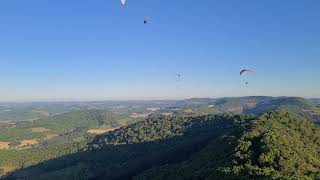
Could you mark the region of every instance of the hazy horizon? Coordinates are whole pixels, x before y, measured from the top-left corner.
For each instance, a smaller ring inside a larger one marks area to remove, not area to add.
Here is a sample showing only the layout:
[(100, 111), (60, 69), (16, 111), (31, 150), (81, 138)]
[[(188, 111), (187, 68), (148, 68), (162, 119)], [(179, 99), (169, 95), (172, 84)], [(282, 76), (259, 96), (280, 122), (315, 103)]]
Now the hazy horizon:
[(120, 102), (133, 101), (131, 102), (138, 101), (175, 101), (191, 99), (204, 99), (208, 98), (210, 99), (229, 98), (240, 98), (259, 97), (271, 97), (275, 98), (284, 97), (292, 97), (308, 99), (320, 99), (320, 97), (311, 97), (291, 96), (272, 96), (258, 95), (256, 96), (231, 96), (211, 97), (195, 97), (179, 98), (175, 99), (169, 98), (157, 98), (133, 99), (50, 99), (30, 100), (19, 100), (5, 101), (1, 101), (0, 99), (0, 103), (46, 103), (73, 102), (105, 102), (103, 101), (110, 102)]

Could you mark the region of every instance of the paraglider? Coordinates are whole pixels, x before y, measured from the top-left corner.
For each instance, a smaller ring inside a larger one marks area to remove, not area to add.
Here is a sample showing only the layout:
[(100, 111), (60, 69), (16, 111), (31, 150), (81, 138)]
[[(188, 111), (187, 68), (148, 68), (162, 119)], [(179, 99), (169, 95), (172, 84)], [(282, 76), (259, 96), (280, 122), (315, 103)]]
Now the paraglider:
[[(244, 74), (252, 74), (255, 72), (253, 70), (249, 69), (244, 69), (240, 71), (240, 76), (244, 76)], [(247, 79), (245, 79), (245, 84), (248, 85), (249, 83)]]
[(180, 89), (182, 84), (182, 75), (178, 73), (176, 73), (176, 85), (177, 89)]
[(177, 82), (181, 81), (181, 74), (176, 74)]
[(150, 18), (146, 17), (144, 19), (144, 24), (148, 24), (149, 23), (149, 19)]
[[(143, 22), (145, 23), (143, 24), (149, 24), (149, 18), (147, 17), (145, 17)], [(120, 0), (121, 5), (124, 6), (126, 5), (126, 0)]]
[(126, 0), (120, 0), (121, 5), (124, 6), (126, 4)]
[(240, 72), (240, 76), (244, 74), (245, 73), (251, 74), (255, 72), (254, 71), (249, 69), (245, 69), (241, 71)]

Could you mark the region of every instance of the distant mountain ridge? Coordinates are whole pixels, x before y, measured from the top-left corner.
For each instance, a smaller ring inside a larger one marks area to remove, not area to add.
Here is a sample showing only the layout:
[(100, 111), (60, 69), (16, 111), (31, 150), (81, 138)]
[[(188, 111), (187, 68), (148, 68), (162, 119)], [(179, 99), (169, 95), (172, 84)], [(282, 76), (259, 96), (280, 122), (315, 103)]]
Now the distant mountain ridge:
[(193, 105), (205, 104), (214, 106), (214, 108), (223, 112), (229, 112), (237, 114), (254, 114), (258, 115), (264, 113), (275, 110), (281, 110), (296, 113), (313, 121), (320, 122), (320, 106), (316, 106), (315, 103), (318, 101), (314, 99), (306, 99), (299, 97), (280, 97), (258, 96), (254, 96), (250, 97), (238, 97), (216, 98), (211, 99), (209, 98), (195, 98), (186, 100), (179, 102), (185, 106), (192, 104)]
[(320, 99), (306, 99), (299, 97), (290, 97), (250, 96), (248, 97), (233, 97), (211, 98), (194, 98), (182, 100), (161, 100), (139, 101), (100, 101), (74, 102), (22, 103), (1, 104), (0, 109), (0, 124), (16, 121), (33, 121), (37, 119), (54, 118), (55, 115), (63, 114), (79, 110), (104, 110), (128, 116), (134, 119), (140, 119), (152, 114), (161, 114), (165, 115), (178, 114), (195, 114), (200, 115), (224, 113), (225, 112), (235, 114), (251, 114), (260, 115), (260, 114), (275, 110), (282, 110), (296, 113), (306, 118), (320, 123)]

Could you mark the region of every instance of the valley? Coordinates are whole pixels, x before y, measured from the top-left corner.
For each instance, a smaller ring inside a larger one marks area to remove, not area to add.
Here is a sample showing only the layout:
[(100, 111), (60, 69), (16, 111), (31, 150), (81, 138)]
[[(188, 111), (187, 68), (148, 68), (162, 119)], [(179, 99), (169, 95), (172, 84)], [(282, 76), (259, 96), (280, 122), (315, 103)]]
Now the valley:
[[(101, 108), (76, 110), (31, 121), (18, 121), (2, 122), (0, 129), (0, 171), (3, 177), (7, 179), (49, 179), (73, 177), (75, 179), (82, 177), (98, 179), (177, 179), (176, 173), (181, 171), (179, 177), (203, 179), (213, 177), (227, 178), (238, 177), (253, 177), (260, 176), (273, 178), (284, 177), (318, 178), (319, 173), (320, 161), (316, 147), (320, 145), (320, 131), (318, 125), (318, 107), (306, 99), (289, 97), (242, 97), (244, 98), (191, 99), (166, 103), (153, 102), (141, 105), (132, 103), (127, 104), (119, 103), (109, 105), (111, 109), (103, 109), (105, 102), (94, 102)], [(297, 159), (286, 158), (275, 161), (269, 158), (276, 159), (285, 155), (289, 148), (291, 153), (297, 153)], [(198, 171), (194, 175), (181, 172), (189, 172)], [(276, 157), (273, 151), (282, 152)], [(293, 165), (291, 161), (296, 161), (300, 166)], [(291, 147), (291, 144), (300, 144), (299, 146)], [(305, 149), (301, 143), (309, 147)], [(280, 163), (283, 168), (279, 168)]]

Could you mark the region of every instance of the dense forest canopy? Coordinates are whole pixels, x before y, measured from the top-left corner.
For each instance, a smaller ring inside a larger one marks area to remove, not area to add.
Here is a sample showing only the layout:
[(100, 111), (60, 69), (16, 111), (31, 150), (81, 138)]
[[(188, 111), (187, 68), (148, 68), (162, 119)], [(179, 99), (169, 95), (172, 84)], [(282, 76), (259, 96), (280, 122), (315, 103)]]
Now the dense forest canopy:
[[(36, 179), (88, 179), (92, 178), (99, 179), (219, 179), (283, 178), (308, 179), (319, 178), (320, 162), (320, 130), (318, 126), (296, 114), (279, 111), (275, 111), (258, 116), (254, 115), (236, 115), (226, 114), (191, 116), (187, 115), (169, 116), (155, 115), (143, 121), (128, 125), (109, 133), (90, 138), (81, 139), (76, 143), (59, 144), (60, 148), (50, 147), (22, 151), (8, 152), (8, 156), (14, 156), (19, 157), (28, 156), (27, 160), (20, 164), (20, 169), (6, 178), (11, 179), (21, 178)], [(13, 161), (7, 161), (4, 156), (0, 162), (2, 167), (5, 163), (11, 162), (7, 166), (18, 165)], [(53, 154), (45, 157), (40, 154)]]

